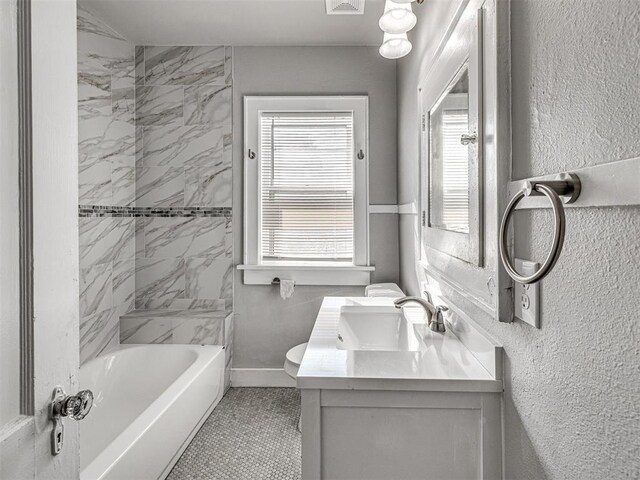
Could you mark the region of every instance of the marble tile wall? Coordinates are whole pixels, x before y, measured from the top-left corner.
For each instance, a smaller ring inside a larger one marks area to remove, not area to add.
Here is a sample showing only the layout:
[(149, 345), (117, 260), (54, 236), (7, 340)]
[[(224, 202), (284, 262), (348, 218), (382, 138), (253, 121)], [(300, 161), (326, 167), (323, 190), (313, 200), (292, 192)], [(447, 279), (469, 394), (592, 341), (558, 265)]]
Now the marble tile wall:
[(124, 344), (190, 344), (225, 345), (224, 340), (225, 317), (227, 314), (223, 311), (201, 310), (137, 310), (121, 317), (120, 341)]
[[(86, 205), (128, 207), (135, 203), (135, 130), (134, 45), (86, 10), (79, 8), (77, 17), (78, 61), (79, 204)], [(134, 308), (135, 296), (135, 218), (104, 217), (79, 217), (80, 269), (80, 361), (85, 362), (116, 346), (119, 341), (119, 317)]]
[[(222, 46), (136, 46), (135, 51), (135, 76), (136, 170), (135, 201), (137, 207), (157, 208), (202, 207), (231, 207), (232, 197), (231, 48)], [(136, 309), (203, 309), (230, 310), (232, 306), (232, 231), (231, 218), (214, 218), (157, 217), (136, 219)]]
[[(198, 318), (185, 322), (170, 320), (172, 341), (201, 340), (227, 342), (225, 319), (232, 308), (233, 271), (232, 266), (232, 124), (231, 119), (232, 49), (224, 46), (135, 46), (87, 10), (78, 8), (79, 201), (80, 245), (80, 358), (85, 362), (113, 348), (120, 340), (120, 318), (144, 310), (211, 310), (219, 313), (213, 322)], [(146, 337), (163, 326), (146, 320), (143, 330)]]

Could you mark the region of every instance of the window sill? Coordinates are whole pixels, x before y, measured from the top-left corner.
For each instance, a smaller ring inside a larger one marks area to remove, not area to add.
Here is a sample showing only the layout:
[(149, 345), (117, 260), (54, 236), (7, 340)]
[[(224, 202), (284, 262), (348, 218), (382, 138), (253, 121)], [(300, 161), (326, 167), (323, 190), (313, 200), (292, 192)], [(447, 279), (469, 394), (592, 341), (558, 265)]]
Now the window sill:
[(296, 285), (329, 285), (352, 286), (365, 286), (370, 284), (370, 273), (376, 269), (372, 266), (357, 266), (319, 265), (315, 266), (301, 265), (237, 265), (238, 270), (243, 270), (244, 284), (251, 285), (270, 285), (275, 278), (294, 280)]

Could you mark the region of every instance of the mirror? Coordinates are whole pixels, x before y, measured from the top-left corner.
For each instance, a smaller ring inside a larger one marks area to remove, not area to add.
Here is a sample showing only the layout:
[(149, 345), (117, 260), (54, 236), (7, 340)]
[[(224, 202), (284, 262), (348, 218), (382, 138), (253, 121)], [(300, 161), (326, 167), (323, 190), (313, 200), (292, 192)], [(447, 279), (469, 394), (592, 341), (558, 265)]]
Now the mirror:
[(466, 234), (469, 234), (469, 183), (470, 145), (475, 140), (469, 136), (471, 131), (469, 124), (469, 77), (468, 66), (464, 65), (429, 112), (429, 206), (428, 217), (429, 227)]

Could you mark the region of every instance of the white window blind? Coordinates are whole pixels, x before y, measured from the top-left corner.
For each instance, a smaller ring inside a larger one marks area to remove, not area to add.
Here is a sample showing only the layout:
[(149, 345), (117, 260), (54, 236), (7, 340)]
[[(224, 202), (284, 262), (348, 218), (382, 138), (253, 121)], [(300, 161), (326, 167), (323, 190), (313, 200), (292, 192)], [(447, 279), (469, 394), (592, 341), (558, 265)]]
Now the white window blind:
[(464, 233), (469, 233), (469, 220), (468, 216), (469, 210), (469, 154), (468, 147), (461, 144), (461, 135), (468, 133), (468, 110), (444, 110), (442, 116), (443, 155), (442, 176), (442, 200), (441, 205), (442, 211), (439, 215), (446, 229)]
[(354, 253), (354, 121), (352, 112), (261, 112), (259, 117), (260, 155), (260, 247), (262, 262), (292, 261), (339, 262), (353, 263)]

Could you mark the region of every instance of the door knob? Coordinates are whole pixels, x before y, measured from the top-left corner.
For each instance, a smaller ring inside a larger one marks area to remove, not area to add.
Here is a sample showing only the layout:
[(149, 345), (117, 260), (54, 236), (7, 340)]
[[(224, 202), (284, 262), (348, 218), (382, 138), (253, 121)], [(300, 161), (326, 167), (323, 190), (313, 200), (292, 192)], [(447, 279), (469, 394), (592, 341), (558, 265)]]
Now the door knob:
[(93, 394), (91, 390), (83, 390), (74, 395), (65, 395), (63, 391), (60, 388), (60, 394), (52, 403), (52, 416), (68, 417), (77, 420), (83, 420), (92, 408), (93, 400)]
[(475, 144), (477, 140), (477, 133), (475, 132), (471, 134), (465, 134), (461, 135), (461, 144), (464, 145)]
[(74, 395), (66, 395), (61, 387), (56, 387), (53, 392), (52, 399), (50, 406), (50, 417), (54, 423), (54, 428), (52, 434), (52, 454), (55, 455), (59, 454), (62, 448), (64, 439), (64, 427), (62, 421), (62, 417), (68, 417), (77, 421), (84, 419), (92, 408), (94, 396), (91, 390), (83, 390)]

